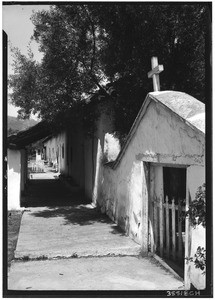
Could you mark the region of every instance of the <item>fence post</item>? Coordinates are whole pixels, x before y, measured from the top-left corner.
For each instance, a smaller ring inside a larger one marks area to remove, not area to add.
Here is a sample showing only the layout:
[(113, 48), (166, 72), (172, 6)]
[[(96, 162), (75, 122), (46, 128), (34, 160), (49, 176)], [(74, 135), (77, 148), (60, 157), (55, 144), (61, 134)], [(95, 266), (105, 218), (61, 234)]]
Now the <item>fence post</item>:
[(176, 257), (176, 237), (175, 222), (175, 201), (173, 197), (172, 202), (172, 249), (173, 259), (177, 258)]
[(179, 258), (182, 258), (182, 226), (181, 213), (182, 211), (180, 199), (179, 198), (178, 209), (178, 240)]
[(158, 239), (158, 221), (157, 206), (157, 198), (155, 199), (154, 197), (153, 202), (153, 222), (154, 238), (154, 242), (155, 242), (154, 246), (154, 250), (155, 252), (157, 251)]
[(149, 219), (150, 233), (151, 241), (150, 239), (151, 245), (151, 252), (155, 253), (155, 234), (154, 217), (154, 187), (155, 181), (154, 168), (151, 164), (150, 167), (150, 204)]
[(170, 247), (169, 238), (169, 200), (167, 195), (166, 198), (166, 254), (168, 259), (169, 257), (169, 245)]
[(164, 198), (160, 197), (160, 204), (159, 202), (160, 206), (159, 204), (160, 208), (160, 219), (159, 217), (160, 225), (159, 223), (160, 229), (160, 254), (162, 258), (163, 256), (163, 224), (164, 226), (163, 221), (163, 199)]

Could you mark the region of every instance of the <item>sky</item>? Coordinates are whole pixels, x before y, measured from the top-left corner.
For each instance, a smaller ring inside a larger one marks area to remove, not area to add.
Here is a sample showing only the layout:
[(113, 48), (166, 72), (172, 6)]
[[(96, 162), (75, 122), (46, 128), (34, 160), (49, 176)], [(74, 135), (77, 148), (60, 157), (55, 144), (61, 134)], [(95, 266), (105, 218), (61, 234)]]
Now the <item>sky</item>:
[[(2, 29), (6, 32), (8, 36), (8, 40), (12, 47), (18, 47), (23, 54), (27, 55), (27, 50), (34, 27), (30, 19), (33, 11), (43, 10), (42, 9), (48, 10), (50, 5), (20, 5), (14, 4), (12, 5), (2, 5)], [(38, 50), (38, 46), (36, 42), (31, 42), (30, 46), (34, 54), (36, 60), (40, 61), (42, 57), (41, 53)], [(13, 59), (11, 53), (9, 45), (8, 46), (8, 74), (12, 74), (13, 71), (11, 65)], [(18, 108), (8, 103), (8, 115), (13, 116), (17, 116), (17, 112)]]

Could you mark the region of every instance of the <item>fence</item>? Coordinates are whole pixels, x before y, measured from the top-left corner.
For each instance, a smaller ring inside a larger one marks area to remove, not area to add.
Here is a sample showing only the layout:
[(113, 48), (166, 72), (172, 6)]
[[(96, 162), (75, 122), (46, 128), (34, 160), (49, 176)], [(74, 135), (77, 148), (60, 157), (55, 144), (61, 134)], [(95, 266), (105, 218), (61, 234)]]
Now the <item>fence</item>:
[(44, 173), (44, 162), (42, 161), (35, 161), (31, 160), (33, 161), (29, 161), (28, 166), (28, 174), (33, 173)]
[(174, 260), (183, 260), (184, 254), (185, 225), (185, 221), (182, 215), (185, 211), (185, 207), (181, 199), (176, 205), (173, 198), (170, 202), (167, 196), (164, 202), (162, 198), (160, 199), (153, 199), (152, 204), (153, 213), (152, 214), (153, 219), (152, 222), (153, 225), (154, 251), (158, 253), (162, 257), (170, 258)]

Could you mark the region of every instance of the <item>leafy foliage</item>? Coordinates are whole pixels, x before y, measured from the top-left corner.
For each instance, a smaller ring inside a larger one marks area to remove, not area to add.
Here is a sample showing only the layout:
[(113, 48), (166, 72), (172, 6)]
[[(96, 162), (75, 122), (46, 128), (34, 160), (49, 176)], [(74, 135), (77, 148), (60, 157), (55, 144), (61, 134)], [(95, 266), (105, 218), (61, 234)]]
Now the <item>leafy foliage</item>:
[[(39, 112), (39, 116), (49, 121), (59, 119), (70, 111), (84, 109), (85, 103), (84, 99), (98, 91), (112, 102), (117, 116), (116, 121), (116, 129), (122, 136), (127, 134), (147, 93), (152, 90), (152, 82), (147, 77), (147, 72), (151, 69), (150, 60), (152, 56), (159, 56), (160, 63), (164, 64), (165, 71), (161, 75), (161, 88), (178, 90), (186, 92), (196, 97), (201, 101), (205, 101), (204, 89), (205, 83), (205, 36), (210, 18), (208, 5), (204, 3), (192, 4), (159, 4), (137, 3), (132, 4), (110, 3), (97, 3), (71, 4), (53, 5), (49, 11), (36, 12), (32, 17), (32, 21), (35, 27), (33, 37), (39, 44), (40, 50), (44, 55), (41, 63), (36, 62), (30, 51), (28, 57), (23, 56), (18, 49), (14, 49), (15, 61), (14, 69), (16, 73), (10, 77), (10, 85), (13, 89), (12, 100), (14, 104), (21, 107), (20, 115), (27, 118), (31, 112)], [(115, 86), (117, 97), (112, 97), (109, 93), (107, 83)], [(93, 126), (94, 114), (88, 114), (89, 126)]]
[(205, 184), (203, 184), (203, 185), (199, 187), (196, 193), (195, 199), (191, 202), (189, 206), (189, 210), (186, 213), (186, 215), (189, 215), (189, 218), (192, 225), (194, 227), (201, 224), (204, 228), (206, 225), (206, 208), (205, 189)]
[(11, 94), (11, 100), (13, 104), (22, 108), (18, 112), (20, 118), (27, 119), (30, 117), (31, 112), (36, 113), (39, 109), (36, 97), (37, 89), (38, 69), (38, 65), (33, 58), (33, 54), (30, 50), (28, 53), (28, 57), (22, 55), (18, 47), (13, 49), (14, 58), (15, 58), (13, 66), (14, 71), (14, 75), (10, 76), (9, 85), (13, 88), (13, 92)]
[(200, 247), (200, 245), (197, 249), (196, 253), (195, 253), (194, 257), (189, 258), (189, 261), (194, 263), (195, 267), (203, 271), (203, 273), (201, 274), (205, 275), (206, 271), (205, 272), (206, 268), (206, 251), (204, 247)]
[[(201, 224), (204, 228), (206, 225), (206, 201), (205, 197), (206, 195), (205, 184), (203, 184), (203, 185), (199, 187), (196, 193), (195, 198), (191, 203), (189, 206), (189, 210), (186, 213), (186, 215), (189, 215), (189, 219), (191, 223), (191, 225), (195, 228), (196, 226)], [(206, 250), (202, 247), (199, 246), (194, 256), (189, 258), (189, 261), (194, 262), (195, 267), (198, 268), (203, 271), (203, 274), (205, 274), (206, 262)]]

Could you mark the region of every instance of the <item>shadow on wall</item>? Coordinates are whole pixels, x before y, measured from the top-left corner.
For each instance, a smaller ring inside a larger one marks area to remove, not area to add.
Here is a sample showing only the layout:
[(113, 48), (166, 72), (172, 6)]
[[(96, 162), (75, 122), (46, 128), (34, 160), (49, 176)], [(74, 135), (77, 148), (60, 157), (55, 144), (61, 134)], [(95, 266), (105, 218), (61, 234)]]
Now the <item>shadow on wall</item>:
[(97, 223), (110, 224), (110, 228), (113, 230), (109, 233), (116, 234), (123, 236), (125, 235), (124, 231), (115, 224), (105, 215), (100, 213), (97, 208), (92, 208), (92, 206), (80, 205), (73, 205), (75, 206), (65, 207), (50, 207), (46, 209), (48, 210), (44, 210), (37, 212), (31, 213), (31, 215), (35, 217), (52, 218), (57, 218), (59, 217), (64, 218), (65, 222), (64, 225), (69, 225), (67, 224), (85, 226), (94, 225)]

